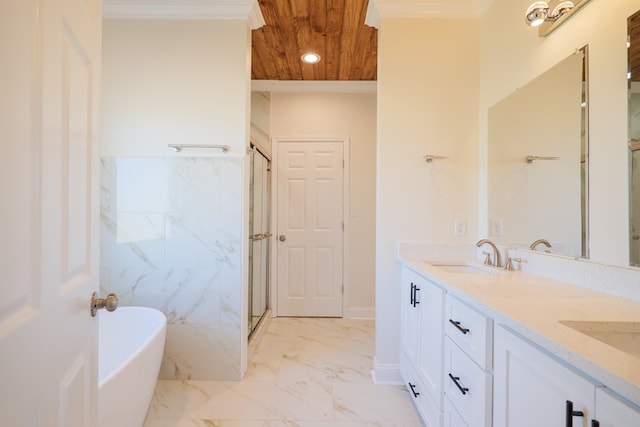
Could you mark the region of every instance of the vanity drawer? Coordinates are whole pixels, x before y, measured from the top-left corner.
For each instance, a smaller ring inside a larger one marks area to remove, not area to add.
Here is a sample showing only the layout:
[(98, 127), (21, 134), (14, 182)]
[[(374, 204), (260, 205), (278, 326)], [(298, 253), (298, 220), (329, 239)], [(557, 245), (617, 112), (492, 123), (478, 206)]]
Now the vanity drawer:
[(445, 305), (445, 334), (449, 337), (456, 343), (484, 370), (492, 370), (493, 323), (492, 319), (485, 316), (454, 297), (447, 295)]
[(471, 360), (468, 355), (450, 339), (445, 338), (445, 359), (444, 384), (445, 396), (468, 426), (491, 426), (492, 414), (492, 375), (483, 370)]

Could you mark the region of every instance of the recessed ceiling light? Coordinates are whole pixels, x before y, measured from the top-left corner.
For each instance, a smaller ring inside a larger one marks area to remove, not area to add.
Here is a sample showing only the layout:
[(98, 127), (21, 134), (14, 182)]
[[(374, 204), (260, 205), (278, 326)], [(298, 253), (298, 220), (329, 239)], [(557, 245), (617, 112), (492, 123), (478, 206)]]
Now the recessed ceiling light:
[(320, 55), (314, 52), (308, 52), (304, 54), (303, 54), (301, 58), (302, 61), (308, 64), (314, 64), (319, 63), (321, 59)]

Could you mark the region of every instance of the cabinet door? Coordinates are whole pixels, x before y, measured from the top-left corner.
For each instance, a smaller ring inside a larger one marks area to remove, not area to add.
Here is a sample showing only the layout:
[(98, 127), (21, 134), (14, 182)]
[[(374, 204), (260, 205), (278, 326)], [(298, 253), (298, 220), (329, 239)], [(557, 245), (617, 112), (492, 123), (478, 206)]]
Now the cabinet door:
[(401, 349), (407, 358), (414, 366), (418, 365), (420, 348), (420, 310), (422, 286), (424, 279), (411, 270), (405, 268), (403, 271), (402, 284), (401, 321)]
[(640, 426), (640, 408), (632, 406), (630, 403), (625, 402), (621, 399), (613, 394), (605, 388), (596, 388), (595, 419), (597, 422), (596, 426), (603, 427), (619, 427)]
[(449, 398), (444, 398), (444, 427), (468, 427), (467, 425), (448, 399)]
[[(561, 426), (568, 425), (586, 427), (593, 415), (595, 385), (568, 367), (502, 327), (498, 327), (495, 331), (494, 366), (494, 409), (493, 414), (495, 427), (505, 426), (518, 427)], [(567, 424), (567, 401), (571, 403), (575, 412), (581, 411), (583, 416), (570, 416)]]
[(443, 326), (444, 304), (444, 290), (425, 278), (420, 286), (420, 350), (417, 370), (426, 389), (438, 407), (442, 407), (443, 359)]

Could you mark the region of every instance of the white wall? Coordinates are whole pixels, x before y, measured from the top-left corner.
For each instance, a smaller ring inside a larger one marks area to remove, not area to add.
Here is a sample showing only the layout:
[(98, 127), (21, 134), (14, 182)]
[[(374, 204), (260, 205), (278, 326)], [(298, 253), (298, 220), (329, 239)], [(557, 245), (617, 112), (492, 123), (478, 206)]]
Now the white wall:
[(271, 120), (271, 96), (269, 92), (251, 92), (251, 115), (250, 119), (251, 123), (251, 137), (252, 141), (259, 145), (262, 150), (271, 155), (271, 130), (270, 126)]
[[(480, 153), (480, 165), (486, 165), (487, 141), (487, 113), (492, 105), (554, 65), (582, 46), (589, 44), (590, 138), (590, 158), (589, 171), (590, 257), (593, 261), (617, 265), (628, 265), (628, 222), (627, 95), (627, 51), (626, 47), (627, 17), (640, 8), (638, 0), (592, 1), (547, 37), (539, 38), (536, 31), (523, 24), (523, 14), (531, 0), (495, 0), (483, 18), (481, 34)], [(480, 201), (486, 200), (486, 168), (481, 169)], [(483, 201), (479, 224), (486, 225), (486, 206)]]
[[(378, 106), (376, 264), (376, 380), (385, 381), (386, 367), (392, 372), (399, 362), (400, 288), (400, 269), (396, 261), (395, 250), (398, 241), (475, 241), (477, 237), (477, 151), (479, 44), (479, 26), (477, 20), (382, 18), (379, 33), (378, 72)], [(467, 221), (466, 237), (454, 237), (454, 222), (456, 218)], [(448, 160), (436, 160), (428, 165), (423, 158), (425, 154), (449, 156)]]
[[(173, 155), (167, 144), (225, 144), (232, 147), (231, 153), (243, 153), (249, 138), (250, 78), (250, 34), (247, 22), (239, 20), (200, 21), (196, 20), (104, 20), (103, 56), (107, 59), (104, 63), (102, 122), (102, 156), (125, 156)], [(219, 154), (204, 150), (187, 154)]]
[(273, 92), (271, 96), (271, 133), (274, 138), (285, 137), (312, 137), (345, 136), (350, 138), (350, 202), (349, 279), (345, 295), (347, 299), (345, 317), (372, 317), (375, 298), (374, 275), (375, 253), (375, 191), (376, 95), (371, 93), (362, 94), (336, 93), (287, 93)]

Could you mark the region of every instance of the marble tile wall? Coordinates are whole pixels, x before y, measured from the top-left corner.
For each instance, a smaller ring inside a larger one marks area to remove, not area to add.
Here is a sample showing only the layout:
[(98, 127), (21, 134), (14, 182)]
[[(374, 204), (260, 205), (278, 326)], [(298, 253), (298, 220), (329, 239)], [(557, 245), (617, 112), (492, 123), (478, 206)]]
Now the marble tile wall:
[(167, 338), (160, 379), (221, 380), (240, 380), (241, 316), (242, 286), (241, 265), (242, 202), (241, 198), (242, 158), (167, 157), (147, 158), (104, 157), (101, 162), (101, 294), (117, 293), (121, 305), (139, 305), (157, 308), (164, 312), (168, 318)]

